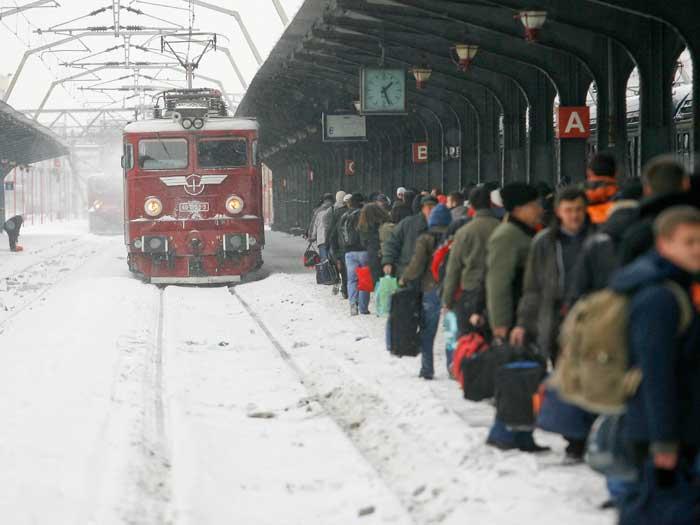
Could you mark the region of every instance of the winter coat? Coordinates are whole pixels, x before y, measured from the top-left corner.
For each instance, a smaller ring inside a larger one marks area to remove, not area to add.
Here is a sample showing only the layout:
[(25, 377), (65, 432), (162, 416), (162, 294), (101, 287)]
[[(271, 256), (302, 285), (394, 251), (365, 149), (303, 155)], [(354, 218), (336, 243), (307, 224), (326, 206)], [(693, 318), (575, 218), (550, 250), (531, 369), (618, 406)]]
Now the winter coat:
[(447, 228), (446, 226), (436, 226), (418, 236), (415, 246), (415, 251), (401, 277), (405, 283), (420, 280), (421, 290), (425, 293), (433, 291), (438, 285), (433, 276), (431, 265), (434, 252), (444, 238)]
[(531, 339), (535, 340), (542, 356), (554, 358), (558, 354), (557, 347), (558, 332), (563, 318), (562, 309), (566, 292), (567, 283), (573, 281), (574, 265), (570, 263), (569, 275), (566, 275), (565, 256), (568, 252), (571, 258), (582, 251), (588, 231), (587, 227), (576, 236), (566, 238), (558, 226), (543, 230), (535, 236), (529, 254), (524, 277), (522, 296), (518, 305), (517, 325), (525, 328)]
[(637, 220), (639, 212), (638, 205), (634, 200), (623, 203), (617, 203), (607, 221), (603, 224), (598, 232), (588, 237), (584, 244), (582, 252), (575, 270), (571, 286), (567, 292), (565, 303), (569, 307), (586, 294), (603, 289), (609, 284), (609, 280), (612, 274), (619, 266), (619, 245), (626, 229)]
[(396, 225), (395, 223), (391, 222), (386, 222), (379, 227), (380, 251), (380, 255), (382, 258), (385, 249), (385, 245), (386, 241), (390, 238), (393, 231)]
[(670, 193), (647, 198), (640, 203), (639, 214), (639, 221), (628, 228), (623, 237), (620, 246), (620, 257), (621, 265), (626, 265), (652, 248), (654, 244), (653, 222), (662, 212), (671, 207), (679, 205), (693, 205), (697, 207), (698, 203), (691, 202), (691, 195), (687, 193)]
[(396, 273), (397, 277), (401, 277), (404, 270), (412, 258), (417, 240), (420, 235), (428, 229), (427, 222), (423, 214), (419, 213), (411, 216), (405, 219), (396, 225), (389, 238), (383, 245), (382, 265), (392, 264), (396, 269)]
[(315, 218), (309, 235), (310, 239), (315, 240), (318, 245), (325, 245), (330, 232), (330, 228), (332, 220), (332, 210), (333, 204), (325, 201), (315, 214)]
[(329, 229), (328, 244), (335, 255), (339, 257), (344, 256), (344, 249), (340, 246), (339, 237), (339, 227), (342, 217), (350, 210), (343, 204), (335, 204), (332, 209), (332, 215), (331, 224)]
[(492, 328), (503, 327), (513, 328), (516, 317), (516, 309), (521, 296), (524, 273), (532, 239), (536, 233), (533, 229), (512, 217), (508, 218), (496, 228), (489, 239), (487, 247), (486, 278), (486, 293), (488, 317)]
[(501, 222), (488, 210), (479, 210), (473, 219), (456, 233), (451, 247), (443, 285), (442, 302), (448, 308), (453, 308), (456, 291), (461, 287), (465, 294), (473, 296), (473, 305), (468, 310), (474, 312), (483, 311), (485, 307), (485, 289), (484, 284), (486, 272), (486, 260), (488, 240)]
[(370, 268), (373, 280), (376, 284), (383, 274), (381, 263), (381, 255), (380, 226), (375, 224), (370, 226), (367, 230), (360, 229), (360, 235), (362, 243), (366, 250), (368, 255), (368, 265)]
[(468, 206), (462, 205), (454, 207), (450, 210), (451, 216), (452, 214), (452, 220), (455, 221), (462, 219), (467, 217), (467, 207)]
[(691, 276), (652, 250), (624, 268), (612, 278), (611, 289), (631, 295), (629, 326), (629, 357), (631, 366), (641, 366), (643, 378), (640, 386), (633, 398), (628, 401), (625, 420), (626, 434), (632, 442), (650, 444), (653, 451), (673, 451), (678, 444), (690, 447), (700, 446), (700, 320), (696, 311), (691, 327), (679, 335), (679, 324), (681, 308), (673, 292), (664, 285), (665, 280), (673, 280), (688, 291), (691, 281)]

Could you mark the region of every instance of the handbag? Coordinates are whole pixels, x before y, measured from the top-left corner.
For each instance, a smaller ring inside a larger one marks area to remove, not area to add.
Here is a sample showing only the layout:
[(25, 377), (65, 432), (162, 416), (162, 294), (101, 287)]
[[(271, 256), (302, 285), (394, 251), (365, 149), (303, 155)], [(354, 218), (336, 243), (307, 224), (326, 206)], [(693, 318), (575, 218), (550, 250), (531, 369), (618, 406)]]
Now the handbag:
[(358, 280), (357, 289), (362, 292), (366, 292), (370, 293), (374, 291), (374, 284), (371, 273), (371, 270), (369, 266), (361, 266), (356, 268), (355, 272)]
[(335, 285), (339, 280), (339, 276), (337, 271), (334, 265), (327, 259), (315, 265), (316, 271), (316, 280), (317, 284), (324, 285)]
[(391, 296), (399, 289), (397, 278), (390, 276), (384, 276), (378, 280), (375, 291), (375, 295), (376, 305), (375, 310), (378, 316), (386, 316), (389, 314), (391, 306)]
[(303, 263), (304, 267), (310, 268), (314, 267), (321, 262), (320, 256), (318, 252), (311, 247), (313, 243), (309, 243), (305, 252), (303, 256)]

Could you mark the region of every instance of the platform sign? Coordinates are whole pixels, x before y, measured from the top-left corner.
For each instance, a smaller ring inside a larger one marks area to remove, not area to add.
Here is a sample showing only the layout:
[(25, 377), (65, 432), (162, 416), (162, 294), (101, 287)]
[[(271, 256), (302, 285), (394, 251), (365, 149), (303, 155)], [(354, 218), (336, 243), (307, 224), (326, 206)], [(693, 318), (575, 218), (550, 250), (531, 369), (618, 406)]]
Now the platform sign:
[(586, 106), (580, 107), (564, 107), (560, 106), (557, 110), (557, 123), (556, 134), (558, 139), (584, 139), (590, 137), (590, 108)]
[(429, 151), (427, 142), (423, 142), (419, 143), (412, 143), (412, 158), (414, 164), (418, 164), (427, 163), (429, 159)]
[(353, 176), (356, 174), (356, 170), (355, 161), (353, 160), (345, 160), (345, 175), (348, 176)]
[(366, 117), (359, 115), (352, 114), (332, 115), (323, 114), (323, 142), (354, 142), (367, 140), (366, 121)]

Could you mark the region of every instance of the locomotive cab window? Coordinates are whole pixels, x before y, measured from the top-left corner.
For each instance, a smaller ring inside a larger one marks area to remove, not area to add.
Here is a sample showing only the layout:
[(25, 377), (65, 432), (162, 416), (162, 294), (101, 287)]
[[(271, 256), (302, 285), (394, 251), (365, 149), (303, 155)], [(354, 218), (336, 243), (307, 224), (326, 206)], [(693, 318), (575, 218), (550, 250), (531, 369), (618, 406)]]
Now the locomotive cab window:
[(189, 164), (188, 153), (188, 143), (186, 139), (174, 138), (176, 139), (146, 139), (139, 141), (138, 154), (138, 161), (140, 169), (149, 170), (167, 170), (187, 168)]
[(229, 168), (244, 167), (248, 166), (248, 148), (246, 139), (242, 138), (223, 138), (221, 139), (202, 139), (198, 141), (197, 150), (199, 167), (212, 169), (219, 168)]

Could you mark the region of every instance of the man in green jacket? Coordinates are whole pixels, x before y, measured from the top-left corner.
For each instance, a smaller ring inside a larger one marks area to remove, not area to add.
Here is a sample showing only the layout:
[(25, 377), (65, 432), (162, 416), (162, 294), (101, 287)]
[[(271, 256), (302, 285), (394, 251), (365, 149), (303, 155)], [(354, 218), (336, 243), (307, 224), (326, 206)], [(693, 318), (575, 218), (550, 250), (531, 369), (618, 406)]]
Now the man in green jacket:
[(469, 197), (470, 206), (476, 211), (475, 216), (464, 226), (456, 232), (450, 253), (443, 284), (442, 301), (444, 307), (455, 312), (458, 318), (460, 336), (475, 327), (483, 325), (485, 310), (485, 284), (487, 243), (491, 235), (501, 222), (491, 211), (490, 191), (483, 186), (471, 190)]
[[(529, 184), (515, 182), (504, 186), (501, 192), (504, 207), (508, 213), (504, 221), (495, 229), (488, 242), (486, 268), (486, 290), (488, 318), (495, 339), (506, 341), (510, 331), (516, 323), (516, 309), (521, 296), (525, 269), (532, 240), (543, 215), (543, 210), (537, 189)], [(502, 422), (496, 419), (487, 439), (487, 444), (502, 449), (518, 449), (525, 452), (541, 452), (549, 447), (541, 447), (534, 442), (532, 431), (512, 431)]]

